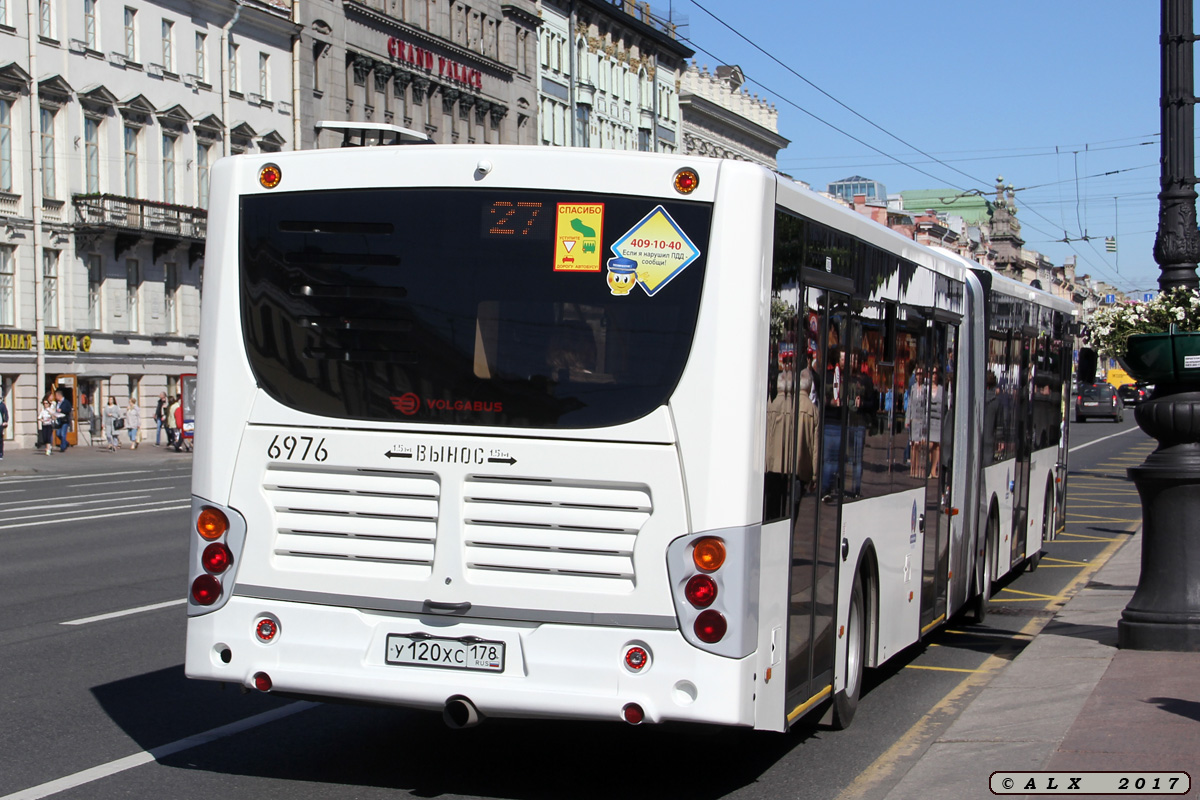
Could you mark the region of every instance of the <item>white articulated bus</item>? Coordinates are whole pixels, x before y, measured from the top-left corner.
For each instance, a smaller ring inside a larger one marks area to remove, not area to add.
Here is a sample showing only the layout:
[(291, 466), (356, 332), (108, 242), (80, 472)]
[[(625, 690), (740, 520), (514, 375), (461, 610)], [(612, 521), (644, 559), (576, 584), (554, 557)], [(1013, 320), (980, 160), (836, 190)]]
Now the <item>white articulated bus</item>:
[(700, 158), (563, 149), (433, 145), (274, 153), (223, 159), (213, 169), (201, 339), (186, 669), (189, 676), (286, 694), (438, 709), (457, 727), (489, 716), (704, 722), (782, 731), (807, 714), (832, 708), (835, 725), (850, 723), (866, 668), (881, 664), (965, 606), (983, 614), (992, 581), (1036, 558), (1061, 508), (1071, 306), (947, 253), (926, 248), (756, 165)]

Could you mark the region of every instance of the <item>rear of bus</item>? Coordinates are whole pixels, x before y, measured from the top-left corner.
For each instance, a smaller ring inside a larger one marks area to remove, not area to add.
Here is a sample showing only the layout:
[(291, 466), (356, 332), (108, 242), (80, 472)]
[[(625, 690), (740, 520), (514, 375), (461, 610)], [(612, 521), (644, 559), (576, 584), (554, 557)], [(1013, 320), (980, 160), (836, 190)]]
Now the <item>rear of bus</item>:
[(202, 317), (186, 669), (189, 676), (286, 694), (442, 709), (456, 725), (489, 715), (753, 724), (758, 615), (762, 394), (757, 366), (765, 363), (767, 256), (774, 178), (755, 166), (703, 159), (531, 148), (427, 146), (279, 153), (225, 159), (215, 166)]

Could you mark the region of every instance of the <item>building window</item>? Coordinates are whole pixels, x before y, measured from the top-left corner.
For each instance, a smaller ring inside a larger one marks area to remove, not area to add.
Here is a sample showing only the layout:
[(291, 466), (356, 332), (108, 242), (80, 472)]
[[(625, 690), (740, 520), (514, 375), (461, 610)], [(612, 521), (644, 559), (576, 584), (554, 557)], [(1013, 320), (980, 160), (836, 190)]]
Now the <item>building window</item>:
[(100, 128), (100, 120), (86, 116), (84, 121), (85, 143), (85, 175), (86, 193), (91, 194), (100, 194), (99, 126)]
[(165, 264), (164, 281), (164, 317), (167, 333), (176, 333), (178, 329), (177, 316), (177, 297), (179, 286), (179, 276), (178, 263), (168, 262)]
[(164, 134), (162, 138), (163, 172), (163, 201), (167, 203), (175, 203), (176, 150), (177, 136)]
[(124, 12), (124, 26), (125, 56), (127, 60), (137, 62), (137, 46), (136, 23), (136, 10), (129, 7), (125, 7)]
[(576, 113), (575, 146), (580, 147), (590, 147), (590, 107), (583, 105), (576, 106)]
[(130, 258), (126, 260), (127, 282), (126, 300), (127, 322), (128, 331), (138, 331), (138, 298), (141, 279), (139, 260)]
[(0, 0), (0, 24), (8, 24), (8, 0)]
[(124, 128), (124, 189), (126, 197), (138, 197), (138, 146), (139, 128), (127, 124)]
[(198, 141), (196, 158), (197, 166), (197, 194), (199, 207), (207, 209), (209, 201), (209, 185), (210, 151), (211, 145), (202, 141)]
[(46, 38), (53, 38), (53, 12), (51, 0), (39, 0), (39, 35)]
[(0, 99), (0, 191), (11, 192), (13, 188), (12, 137), (12, 101)]
[(0, 246), (0, 326), (11, 327), (16, 325), (16, 289), (14, 247)]
[(84, 39), (86, 47), (93, 50), (98, 50), (97, 24), (96, 11), (96, 0), (84, 0)]
[(264, 101), (269, 100), (270, 95), (269, 90), (269, 55), (260, 52), (259, 57), (258, 84), (258, 93)]
[(639, 129), (638, 134), (638, 150), (644, 152), (648, 152), (652, 151), (652, 131), (649, 129)]
[(233, 92), (239, 92), (238, 57), (239, 46), (230, 41), (228, 50), (229, 70), (229, 89)]
[(174, 22), (163, 18), (161, 25), (162, 53), (162, 66), (165, 71), (170, 72), (175, 72), (173, 54)]
[(206, 35), (198, 32), (195, 35), (195, 62), (196, 60), (195, 74), (197, 79), (202, 82), (206, 82)]
[(43, 320), (46, 327), (55, 328), (59, 326), (58, 304), (59, 285), (58, 281), (59, 251), (53, 249), (43, 248)]
[(102, 308), (103, 262), (102, 256), (97, 254), (88, 254), (87, 259), (88, 285), (88, 328), (92, 330), (101, 330), (103, 321)]
[(55, 110), (43, 107), (40, 111), (40, 125), (42, 170), (42, 187), (43, 197), (52, 199), (56, 197), (55, 144)]

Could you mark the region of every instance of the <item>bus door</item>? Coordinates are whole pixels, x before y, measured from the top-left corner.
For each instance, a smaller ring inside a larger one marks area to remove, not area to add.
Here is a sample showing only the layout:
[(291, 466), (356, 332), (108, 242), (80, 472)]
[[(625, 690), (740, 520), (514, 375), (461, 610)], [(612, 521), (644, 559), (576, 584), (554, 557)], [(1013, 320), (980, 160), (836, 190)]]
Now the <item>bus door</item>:
[(1016, 450), (1013, 472), (1013, 506), (1010, 560), (1009, 565), (1015, 564), (1026, 555), (1028, 524), (1029, 479), (1031, 454), (1032, 424), (1032, 356), (1031, 347), (1035, 337), (1030, 330), (1014, 331), (1010, 341), (1012, 363), (1018, 367), (1018, 380), (1013, 423)]
[[(845, 458), (846, 422), (847, 317), (850, 309), (847, 294), (811, 287), (803, 291), (799, 312), (801, 329), (796, 358), (803, 358), (812, 382), (810, 400), (816, 423), (814, 463), (796, 474), (812, 480), (803, 481), (793, 504), (787, 676), (787, 698), (790, 721), (832, 683), (836, 636), (836, 560)], [(803, 460), (805, 448), (799, 448)]]
[(929, 329), (921, 363), (924, 368), (923, 380), (928, 418), (927, 442), (921, 453), (926, 478), (925, 489), (925, 506), (921, 521), (924, 536), (922, 551), (921, 631), (943, 619), (947, 608), (952, 485), (954, 416), (956, 398), (952, 390), (956, 367), (958, 325), (935, 320)]

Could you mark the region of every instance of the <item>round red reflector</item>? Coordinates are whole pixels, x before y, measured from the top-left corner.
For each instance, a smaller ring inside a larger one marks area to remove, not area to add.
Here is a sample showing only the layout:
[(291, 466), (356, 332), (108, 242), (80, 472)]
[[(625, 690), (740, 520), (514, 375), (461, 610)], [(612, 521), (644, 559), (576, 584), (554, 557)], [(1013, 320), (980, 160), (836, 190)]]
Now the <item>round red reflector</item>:
[(269, 675), (263, 672), (258, 672), (253, 677), (254, 684), (256, 689), (263, 692), (267, 692), (271, 690), (273, 684)]
[(207, 572), (214, 574), (222, 574), (232, 563), (232, 553), (224, 543), (215, 542), (208, 545), (204, 550), (201, 557), (201, 564)]
[(697, 188), (699, 183), (699, 178), (698, 174), (695, 170), (688, 168), (677, 170), (674, 177), (674, 186), (677, 191), (682, 194), (689, 194)]
[(259, 176), (260, 183), (264, 188), (271, 189), (276, 188), (281, 181), (282, 175), (280, 168), (272, 162), (265, 165), (260, 169)]
[(196, 578), (191, 587), (191, 597), (196, 604), (205, 606), (213, 604), (219, 599), (222, 589), (220, 582), (214, 576), (205, 574)]
[(632, 671), (639, 671), (648, 663), (649, 657), (647, 652), (643, 647), (634, 646), (627, 650), (625, 656), (625, 663)]
[(255, 632), (258, 639), (264, 643), (268, 643), (273, 640), (278, 632), (278, 624), (273, 620), (268, 618), (264, 618), (257, 621)]
[(624, 720), (630, 724), (637, 725), (644, 721), (645, 715), (643, 710), (637, 703), (629, 703), (623, 707), (622, 713)]
[(715, 537), (707, 537), (699, 539), (695, 544), (693, 551), (693, 559), (697, 568), (706, 572), (711, 572), (717, 570), (724, 564), (726, 557), (726, 550), (724, 542), (720, 539)]
[(695, 575), (685, 584), (685, 597), (696, 608), (706, 608), (713, 603), (717, 595), (718, 588), (714, 579), (707, 575)]
[(727, 622), (723, 615), (714, 610), (710, 609), (700, 613), (694, 624), (694, 631), (697, 637), (704, 643), (713, 644), (721, 640), (727, 631)]
[(210, 540), (218, 539), (228, 531), (229, 527), (228, 519), (224, 513), (217, 508), (209, 507), (204, 507), (198, 515), (196, 525), (197, 532), (205, 539)]

